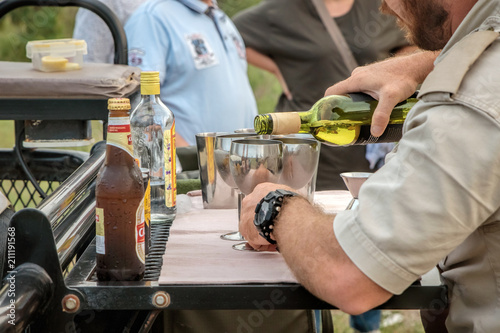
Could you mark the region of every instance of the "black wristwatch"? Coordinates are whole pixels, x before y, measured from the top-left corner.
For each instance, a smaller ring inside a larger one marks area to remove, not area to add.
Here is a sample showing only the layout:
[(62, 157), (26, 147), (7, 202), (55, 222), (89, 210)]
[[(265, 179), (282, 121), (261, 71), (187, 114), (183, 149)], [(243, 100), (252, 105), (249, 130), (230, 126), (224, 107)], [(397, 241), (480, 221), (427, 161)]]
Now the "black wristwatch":
[(284, 197), (292, 197), (299, 194), (285, 190), (279, 189), (274, 191), (269, 192), (259, 203), (256, 207), (255, 211), (254, 224), (258, 230), (260, 235), (265, 238), (268, 242), (272, 244), (276, 244), (276, 241), (271, 238), (271, 233), (273, 230), (274, 225), (274, 221), (279, 213), (282, 205)]

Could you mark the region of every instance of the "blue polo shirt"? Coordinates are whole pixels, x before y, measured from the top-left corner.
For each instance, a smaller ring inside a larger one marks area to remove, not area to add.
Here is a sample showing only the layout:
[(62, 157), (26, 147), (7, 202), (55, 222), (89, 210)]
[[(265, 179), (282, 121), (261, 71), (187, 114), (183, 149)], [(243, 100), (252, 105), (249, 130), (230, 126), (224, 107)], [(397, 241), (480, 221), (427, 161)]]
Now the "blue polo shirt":
[(232, 132), (236, 129), (253, 127), (253, 120), (257, 112), (256, 102), (247, 75), (247, 67), (244, 43), (240, 35), (230, 19), (218, 7), (212, 10), (213, 15), (207, 15), (208, 5), (198, 0), (150, 0), (139, 7), (125, 24), (129, 50), (129, 65), (140, 67), (143, 71), (154, 70), (160, 72), (161, 87), (161, 99), (174, 113), (176, 121), (176, 131), (191, 145), (195, 145), (195, 134), (203, 132)]

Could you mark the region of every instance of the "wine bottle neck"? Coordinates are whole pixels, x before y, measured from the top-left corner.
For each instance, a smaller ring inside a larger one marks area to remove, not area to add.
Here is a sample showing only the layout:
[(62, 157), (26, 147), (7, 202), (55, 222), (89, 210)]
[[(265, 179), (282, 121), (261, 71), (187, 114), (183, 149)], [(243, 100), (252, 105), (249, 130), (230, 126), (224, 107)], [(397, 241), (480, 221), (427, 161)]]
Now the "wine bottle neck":
[(255, 129), (258, 134), (271, 134), (275, 135), (288, 134), (298, 133), (300, 129), (301, 125), (301, 118), (298, 112), (277, 112), (273, 113), (256, 116), (254, 124)]
[(154, 95), (141, 95), (141, 100), (146, 103), (157, 103), (160, 99), (160, 95), (156, 95), (152, 94)]

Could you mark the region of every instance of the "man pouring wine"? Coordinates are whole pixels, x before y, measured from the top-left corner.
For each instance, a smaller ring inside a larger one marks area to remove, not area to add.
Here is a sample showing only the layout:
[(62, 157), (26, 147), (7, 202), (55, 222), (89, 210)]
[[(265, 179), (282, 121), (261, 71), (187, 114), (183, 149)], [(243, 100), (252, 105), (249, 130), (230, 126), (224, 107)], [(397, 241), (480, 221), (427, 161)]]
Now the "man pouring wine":
[[(299, 281), (313, 294), (351, 314), (358, 314), (384, 303), (394, 294), (400, 294), (422, 275), (438, 264), (450, 294), (450, 311), (446, 324), (449, 332), (500, 332), (500, 306), (498, 302), (500, 279), (500, 186), (498, 171), (500, 167), (500, 88), (498, 60), (500, 56), (500, 0), (384, 0), (383, 9), (395, 15), (408, 33), (408, 38), (418, 46), (431, 51), (442, 50), (433, 67), (432, 63), (435, 53), (422, 53), (397, 58), (355, 70), (351, 78), (327, 90), (327, 94), (342, 94), (347, 92), (362, 91), (380, 99), (372, 134), (380, 136), (389, 118), (388, 111), (398, 102), (408, 97), (422, 80), (418, 102), (407, 115), (399, 144), (386, 160), (386, 164), (364, 183), (358, 197), (359, 207), (330, 216), (297, 195), (282, 195), (282, 204), (278, 214), (265, 214), (254, 210), (261, 199), (278, 189), (294, 190), (283, 186), (267, 183), (258, 186), (243, 202), (241, 232), (254, 248), (267, 249), (277, 246)], [(273, 231), (265, 237), (258, 234), (263, 229)], [(270, 221), (261, 216), (276, 216)], [(262, 209), (275, 209), (266, 204)]]

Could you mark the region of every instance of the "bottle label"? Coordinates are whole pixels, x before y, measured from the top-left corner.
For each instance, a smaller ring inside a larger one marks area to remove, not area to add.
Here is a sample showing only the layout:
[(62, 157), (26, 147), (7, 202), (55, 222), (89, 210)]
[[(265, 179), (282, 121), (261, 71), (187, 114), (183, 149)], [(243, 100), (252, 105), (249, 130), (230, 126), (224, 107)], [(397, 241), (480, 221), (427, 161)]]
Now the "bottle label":
[(273, 124), (272, 133), (277, 135), (282, 134), (290, 134), (299, 133), (300, 129), (301, 123), (300, 115), (295, 112), (285, 112), (281, 113), (270, 113), (272, 120)]
[(151, 218), (151, 190), (150, 181), (148, 177), (148, 179), (144, 197), (144, 201), (145, 219), (146, 227), (149, 227)]
[(105, 237), (104, 218), (104, 210), (101, 208), (97, 208), (96, 206), (96, 253), (105, 255)]
[(176, 159), (175, 136), (175, 120), (170, 130), (165, 130), (163, 134), (164, 138), (164, 157), (165, 187), (165, 204), (167, 208), (175, 207), (176, 203)]
[(358, 137), (354, 144), (359, 145), (364, 145), (373, 143), (396, 142), (400, 140), (402, 136), (402, 130), (403, 124), (389, 124), (383, 134), (379, 137), (373, 137), (370, 132), (370, 125), (360, 126), (360, 132)]
[(132, 139), (130, 125), (130, 121), (128, 117), (110, 117), (109, 120), (107, 132), (107, 144), (123, 149), (125, 151), (133, 157), (133, 152)]
[(136, 214), (136, 230), (135, 234), (136, 242), (136, 253), (139, 259), (143, 263), (145, 263), (145, 215), (144, 202), (144, 198), (142, 199), (137, 209)]

